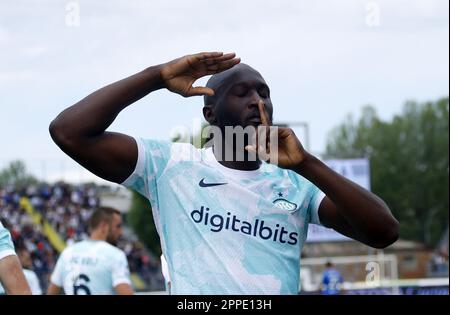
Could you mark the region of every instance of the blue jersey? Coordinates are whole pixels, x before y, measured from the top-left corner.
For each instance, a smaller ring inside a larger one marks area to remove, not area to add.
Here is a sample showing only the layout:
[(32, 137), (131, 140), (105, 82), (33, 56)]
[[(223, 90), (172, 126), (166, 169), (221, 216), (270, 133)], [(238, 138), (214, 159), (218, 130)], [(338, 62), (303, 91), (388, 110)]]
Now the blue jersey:
[(323, 276), (322, 282), (323, 288), (322, 293), (326, 295), (334, 295), (339, 294), (340, 290), (340, 287), (343, 281), (343, 279), (340, 273), (336, 270), (332, 268), (329, 268), (324, 271)]
[(66, 248), (61, 254), (58, 260), (51, 278), (51, 282), (56, 285), (63, 288), (66, 295), (104, 295), (115, 294), (114, 287), (123, 283), (131, 285), (127, 260), (124, 252), (118, 248), (103, 241), (89, 239), (72, 245)]
[(197, 149), (189, 144), (173, 143), (166, 141), (138, 140), (138, 158), (135, 170), (123, 184), (137, 191), (150, 200), (157, 230), (160, 236), (163, 253), (166, 258), (172, 294), (298, 294), (299, 288), (300, 253), (307, 234), (308, 223), (319, 224), (318, 207), (324, 195), (319, 189), (295, 172), (264, 163), (256, 171), (241, 171), (224, 167), (216, 160), (211, 148)]
[(14, 245), (13, 244), (11, 236), (8, 230), (3, 226), (1, 222), (0, 223), (0, 260), (7, 256), (14, 255), (15, 255)]

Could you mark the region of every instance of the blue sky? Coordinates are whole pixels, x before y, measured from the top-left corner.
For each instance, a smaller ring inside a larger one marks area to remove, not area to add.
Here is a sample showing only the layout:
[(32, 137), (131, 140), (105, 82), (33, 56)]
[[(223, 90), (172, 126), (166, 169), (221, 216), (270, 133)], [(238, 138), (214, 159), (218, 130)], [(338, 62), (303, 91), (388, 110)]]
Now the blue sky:
[[(339, 0), (217, 1), (195, 0), (190, 1), (98, 0), (61, 1), (53, 0), (1, 0), (0, 5), (0, 134), (2, 145), (0, 153), (0, 168), (13, 159), (23, 159), (37, 176), (49, 179), (84, 180), (92, 178), (61, 152), (52, 142), (48, 133), (48, 124), (61, 111), (96, 89), (155, 64), (162, 63), (186, 54), (210, 50), (236, 53), (243, 61), (260, 71), (270, 85), (276, 122), (308, 122), (310, 130), (311, 152), (318, 154), (324, 151), (328, 133), (350, 113), (357, 115), (364, 104), (372, 104), (384, 120), (400, 113), (405, 100), (427, 101), (448, 95), (449, 79), (449, 21), (447, 0)], [(185, 99), (166, 91), (158, 91), (125, 110), (109, 129), (146, 138), (168, 138), (176, 125), (191, 128), (194, 121), (201, 119), (202, 98)], [(79, 8), (79, 25), (69, 25), (73, 18)]]

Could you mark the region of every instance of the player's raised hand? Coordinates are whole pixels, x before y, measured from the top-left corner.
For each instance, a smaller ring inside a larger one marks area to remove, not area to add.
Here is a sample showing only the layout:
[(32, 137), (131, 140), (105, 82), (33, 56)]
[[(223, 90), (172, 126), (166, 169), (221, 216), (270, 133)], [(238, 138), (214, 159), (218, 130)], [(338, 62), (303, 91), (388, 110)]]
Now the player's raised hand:
[[(294, 133), (292, 129), (282, 127), (270, 128), (271, 124), (269, 117), (265, 108), (264, 102), (260, 101), (258, 105), (261, 120), (261, 124), (258, 128), (256, 143), (252, 145), (249, 145), (245, 148), (250, 152), (255, 153), (260, 159), (270, 163), (276, 164), (280, 167), (288, 169), (297, 166), (305, 159), (307, 154), (301, 143)], [(270, 143), (277, 139), (277, 146), (275, 147)]]
[(161, 78), (165, 87), (169, 90), (185, 97), (200, 95), (214, 95), (214, 91), (210, 88), (204, 87), (193, 87), (193, 83), (198, 79), (204, 76), (218, 73), (231, 68), (240, 62), (240, 58), (235, 58), (235, 53), (224, 54), (221, 52), (205, 52), (197, 54), (189, 55), (174, 60), (162, 65), (161, 72)]

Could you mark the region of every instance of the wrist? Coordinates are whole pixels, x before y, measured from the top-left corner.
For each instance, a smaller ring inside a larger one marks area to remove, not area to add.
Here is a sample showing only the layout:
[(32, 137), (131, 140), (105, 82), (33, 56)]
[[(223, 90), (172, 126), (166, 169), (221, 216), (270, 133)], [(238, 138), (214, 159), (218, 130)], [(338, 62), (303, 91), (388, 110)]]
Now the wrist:
[(317, 158), (311, 154), (306, 151), (305, 151), (303, 160), (297, 164), (292, 166), (291, 170), (292, 170), (302, 175), (306, 173), (308, 169), (310, 169), (315, 160), (317, 160)]
[(156, 65), (147, 68), (143, 71), (147, 81), (148, 81), (152, 88), (152, 91), (158, 90), (164, 88), (165, 88), (165, 83), (163, 79), (162, 73), (164, 65)]

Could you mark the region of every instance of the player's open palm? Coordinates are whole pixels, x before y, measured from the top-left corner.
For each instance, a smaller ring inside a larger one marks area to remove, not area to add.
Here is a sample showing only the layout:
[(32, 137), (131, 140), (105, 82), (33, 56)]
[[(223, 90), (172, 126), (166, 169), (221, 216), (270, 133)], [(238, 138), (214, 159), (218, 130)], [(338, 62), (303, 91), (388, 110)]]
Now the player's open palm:
[(161, 70), (161, 77), (166, 88), (171, 91), (186, 97), (198, 95), (213, 95), (214, 91), (210, 88), (204, 87), (193, 87), (194, 82), (201, 77), (208, 75), (212, 75), (223, 71), (229, 69), (240, 62), (240, 58), (235, 58), (235, 53), (224, 54), (221, 52), (205, 52), (192, 55), (188, 55), (174, 60), (164, 64)]

